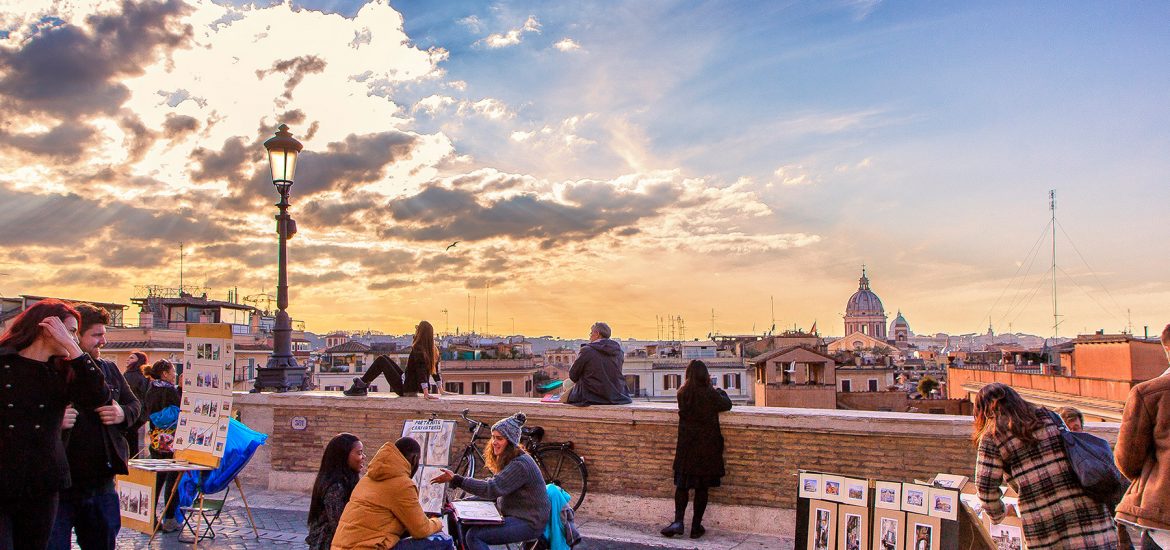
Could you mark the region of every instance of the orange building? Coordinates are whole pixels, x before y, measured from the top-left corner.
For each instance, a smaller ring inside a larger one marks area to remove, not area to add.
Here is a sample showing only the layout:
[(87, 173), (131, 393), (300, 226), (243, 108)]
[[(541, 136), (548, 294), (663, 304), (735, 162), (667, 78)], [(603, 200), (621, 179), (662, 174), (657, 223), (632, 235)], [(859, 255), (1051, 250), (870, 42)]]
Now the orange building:
[(1057, 348), (1060, 364), (1017, 365), (1012, 362), (952, 364), (948, 370), (948, 393), (950, 397), (971, 399), (986, 383), (1001, 382), (1011, 386), (1030, 402), (1053, 409), (1068, 406), (1079, 408), (1088, 421), (1119, 422), (1128, 393), (1134, 385), (1158, 376), (1168, 368), (1166, 358), (1158, 341), (1135, 338), (1129, 335), (1098, 334), (1083, 335)]

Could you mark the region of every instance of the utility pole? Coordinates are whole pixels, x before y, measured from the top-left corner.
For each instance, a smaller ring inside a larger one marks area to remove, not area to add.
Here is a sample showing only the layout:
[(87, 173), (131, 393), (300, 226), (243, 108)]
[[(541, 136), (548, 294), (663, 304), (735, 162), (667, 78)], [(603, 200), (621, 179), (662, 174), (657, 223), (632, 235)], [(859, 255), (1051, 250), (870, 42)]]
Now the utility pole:
[(447, 308), (443, 308), (441, 311), (444, 315), (445, 320), (444, 329), (445, 334), (449, 334), (449, 312)]

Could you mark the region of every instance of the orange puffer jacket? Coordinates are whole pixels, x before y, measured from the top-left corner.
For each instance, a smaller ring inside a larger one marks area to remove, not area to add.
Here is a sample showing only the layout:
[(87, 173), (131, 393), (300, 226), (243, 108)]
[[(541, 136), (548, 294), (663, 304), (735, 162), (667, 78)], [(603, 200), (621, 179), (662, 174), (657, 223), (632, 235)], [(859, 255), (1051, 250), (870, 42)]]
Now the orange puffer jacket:
[(332, 550), (368, 549), (375, 550), (385, 550), (394, 547), (405, 534), (415, 538), (424, 538), (441, 530), (442, 524), (440, 519), (427, 517), (421, 508), (418, 490), (410, 475), (410, 464), (391, 442), (381, 447), (371, 462), (366, 475), (358, 482), (341, 517), (332, 542)]

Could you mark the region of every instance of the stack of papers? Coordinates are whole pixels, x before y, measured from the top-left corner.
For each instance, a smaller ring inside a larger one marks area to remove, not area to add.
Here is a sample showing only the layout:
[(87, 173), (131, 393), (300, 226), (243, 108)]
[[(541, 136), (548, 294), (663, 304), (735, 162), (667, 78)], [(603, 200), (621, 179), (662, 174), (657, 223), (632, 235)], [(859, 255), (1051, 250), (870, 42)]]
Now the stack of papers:
[(501, 524), (505, 521), (497, 509), (494, 502), (489, 501), (463, 500), (450, 503), (454, 508), (457, 520), (465, 524)]

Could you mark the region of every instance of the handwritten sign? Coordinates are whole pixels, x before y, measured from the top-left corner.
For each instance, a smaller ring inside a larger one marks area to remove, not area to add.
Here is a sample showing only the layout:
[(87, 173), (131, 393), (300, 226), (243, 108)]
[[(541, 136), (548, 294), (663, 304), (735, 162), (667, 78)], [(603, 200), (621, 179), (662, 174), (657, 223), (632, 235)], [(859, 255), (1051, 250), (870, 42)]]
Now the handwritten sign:
[(407, 422), (407, 431), (410, 433), (438, 433), (443, 431), (443, 421), (439, 420), (411, 420)]

